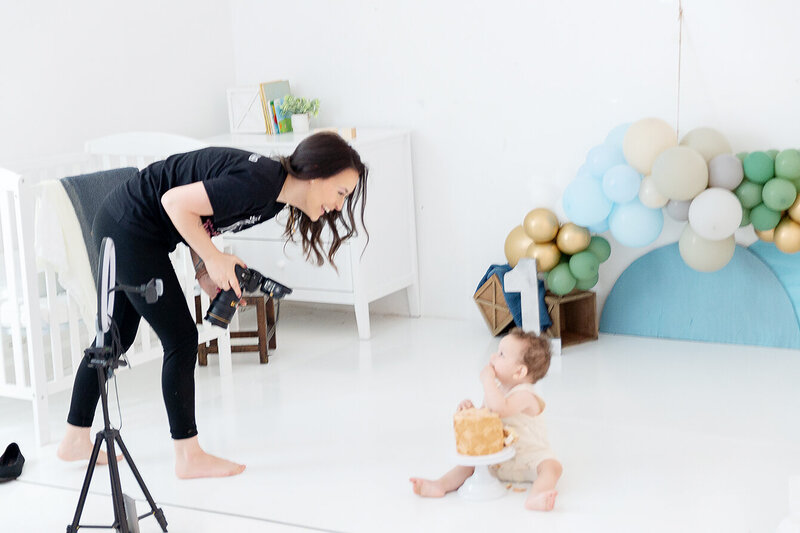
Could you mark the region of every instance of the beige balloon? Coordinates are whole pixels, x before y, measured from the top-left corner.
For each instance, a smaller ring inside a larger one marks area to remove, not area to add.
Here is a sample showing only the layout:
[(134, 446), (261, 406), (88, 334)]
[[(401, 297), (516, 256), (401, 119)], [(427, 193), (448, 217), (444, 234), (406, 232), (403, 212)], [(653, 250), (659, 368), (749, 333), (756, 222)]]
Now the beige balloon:
[(530, 211), (524, 218), (523, 226), (527, 235), (536, 243), (546, 243), (553, 240), (557, 235), (559, 228), (559, 222), (557, 217), (551, 210), (544, 208), (537, 208)]
[(533, 242), (528, 248), (525, 256), (536, 260), (536, 269), (540, 272), (548, 272), (553, 268), (558, 265), (561, 257), (561, 252), (556, 244), (552, 242), (544, 243), (537, 243)]
[(733, 235), (725, 239), (714, 241), (705, 239), (696, 234), (688, 223), (684, 229), (679, 239), (679, 252), (685, 263), (695, 270), (702, 272), (713, 272), (719, 270), (728, 264), (734, 255), (736, 243)]
[(639, 191), (639, 198), (642, 204), (653, 209), (664, 207), (668, 203), (669, 199), (661, 194), (658, 190), (652, 177), (653, 176), (645, 176), (642, 180)]
[(666, 122), (657, 118), (645, 118), (633, 123), (628, 129), (623, 140), (623, 153), (628, 164), (634, 168), (643, 175), (649, 175), (653, 164), (659, 154), (671, 147), (677, 146), (677, 135), (674, 129)]
[(652, 167), (652, 177), (659, 192), (672, 200), (685, 201), (691, 200), (706, 188), (708, 184), (708, 168), (706, 162), (698, 152), (691, 148), (683, 146), (676, 146), (668, 149), (658, 156)]
[(792, 206), (788, 209), (787, 214), (790, 218), (796, 222), (800, 223), (800, 195), (799, 193)]
[(703, 127), (696, 128), (687, 133), (680, 142), (681, 146), (689, 147), (700, 153), (707, 163), (716, 156), (722, 154), (728, 154), (732, 153), (732, 149), (726, 138), (718, 131), (711, 128)]
[(505, 255), (508, 262), (511, 267), (515, 267), (521, 257), (524, 257), (528, 248), (533, 242), (531, 238), (527, 236), (522, 226), (520, 225), (512, 229), (505, 240), (504, 249)]
[(800, 251), (800, 224), (785, 216), (774, 230), (774, 241), (777, 248), (787, 254), (793, 254)]
[(774, 242), (774, 238), (775, 228), (773, 228), (768, 230), (764, 231), (755, 230), (756, 235), (761, 241), (768, 242)]
[(556, 243), (561, 252), (570, 255), (577, 253), (586, 249), (590, 243), (591, 237), (587, 228), (582, 227), (570, 222), (563, 225), (559, 231), (557, 236)]

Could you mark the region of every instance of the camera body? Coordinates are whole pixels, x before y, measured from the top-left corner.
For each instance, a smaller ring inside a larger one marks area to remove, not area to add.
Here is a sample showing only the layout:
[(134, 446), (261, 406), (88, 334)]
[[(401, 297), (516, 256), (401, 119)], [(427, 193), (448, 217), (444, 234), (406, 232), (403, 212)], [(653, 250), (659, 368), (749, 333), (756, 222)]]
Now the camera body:
[[(264, 276), (256, 270), (242, 267), (236, 264), (235, 271), (242, 293), (252, 293), (258, 291), (270, 296), (277, 301), (292, 293), (292, 289), (270, 278)], [(233, 289), (219, 292), (209, 307), (205, 319), (217, 327), (227, 328), (238, 306), (240, 299), (236, 295)]]

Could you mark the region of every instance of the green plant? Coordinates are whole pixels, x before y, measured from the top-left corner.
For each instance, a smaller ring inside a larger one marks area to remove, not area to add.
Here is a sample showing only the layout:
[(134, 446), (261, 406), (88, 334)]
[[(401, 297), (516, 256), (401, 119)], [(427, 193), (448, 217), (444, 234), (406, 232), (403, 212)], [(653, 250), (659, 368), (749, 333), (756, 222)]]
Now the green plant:
[(316, 117), (319, 111), (319, 99), (309, 100), (303, 97), (297, 97), (287, 94), (281, 106), (281, 111), (286, 115), (309, 113), (311, 116)]

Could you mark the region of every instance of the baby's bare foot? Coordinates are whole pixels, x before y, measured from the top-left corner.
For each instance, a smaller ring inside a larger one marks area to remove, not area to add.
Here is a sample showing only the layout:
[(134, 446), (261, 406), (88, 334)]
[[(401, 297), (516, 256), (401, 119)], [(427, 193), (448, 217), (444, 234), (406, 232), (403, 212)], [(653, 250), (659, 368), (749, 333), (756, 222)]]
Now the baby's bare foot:
[[(64, 439), (59, 445), (57, 452), (57, 457), (64, 461), (73, 461), (86, 460), (90, 459), (94, 444), (88, 440), (76, 440)], [(108, 459), (105, 451), (100, 450), (97, 460), (97, 464), (104, 465), (108, 464)], [(117, 454), (117, 461), (122, 461), (122, 456)]]
[(434, 481), (420, 478), (409, 478), (413, 486), (413, 491), (418, 495), (425, 497), (443, 497), (446, 493), (438, 481)]
[(551, 511), (554, 507), (555, 500), (558, 493), (555, 489), (538, 493), (531, 493), (527, 498), (525, 504), (525, 508), (530, 510)]

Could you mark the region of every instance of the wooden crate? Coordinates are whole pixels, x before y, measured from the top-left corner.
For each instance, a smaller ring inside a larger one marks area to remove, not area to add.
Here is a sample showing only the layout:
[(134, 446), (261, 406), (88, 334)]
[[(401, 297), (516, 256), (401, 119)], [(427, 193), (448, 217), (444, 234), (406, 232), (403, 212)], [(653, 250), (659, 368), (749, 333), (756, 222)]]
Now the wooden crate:
[(497, 274), (494, 274), (475, 292), (474, 299), (480, 310), (492, 334), (496, 336), (507, 328), (513, 321), (513, 317), (506, 303), (501, 282)]
[(591, 291), (580, 291), (576, 290), (563, 296), (558, 296), (549, 292), (544, 296), (553, 325), (548, 331), (552, 337), (557, 337), (561, 338), (562, 347), (598, 339), (598, 324), (596, 308), (596, 294)]

